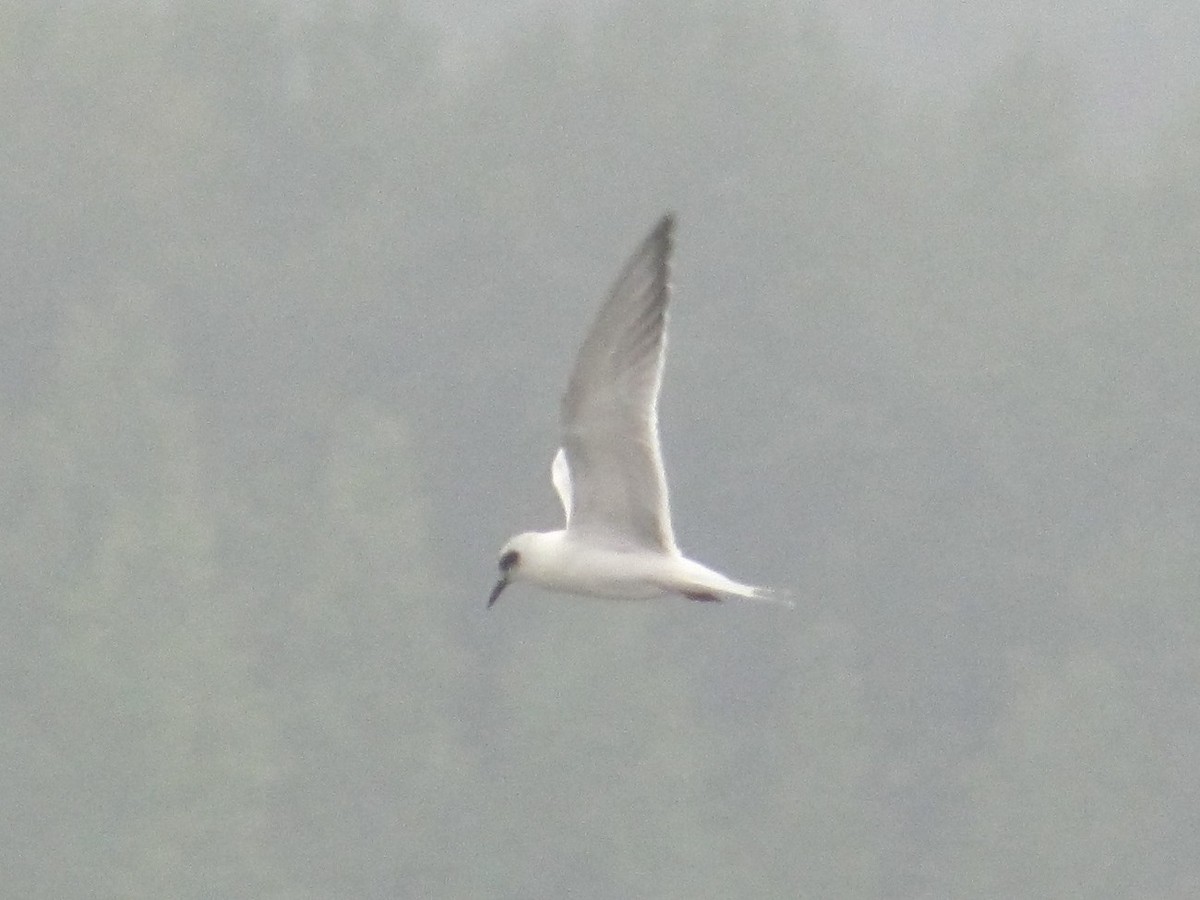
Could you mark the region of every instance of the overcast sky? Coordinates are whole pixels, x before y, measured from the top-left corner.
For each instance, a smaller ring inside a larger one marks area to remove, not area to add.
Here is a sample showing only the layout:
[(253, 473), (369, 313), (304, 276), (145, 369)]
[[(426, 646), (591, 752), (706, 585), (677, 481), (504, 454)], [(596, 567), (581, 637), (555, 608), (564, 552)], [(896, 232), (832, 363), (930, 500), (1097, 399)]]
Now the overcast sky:
[[(832, 15), (840, 36), (869, 77), (919, 103), (923, 94), (964, 100), (977, 79), (1016, 46), (1031, 42), (1047, 45), (1053, 56), (1069, 61), (1082, 83), (1079, 96), (1095, 152), (1092, 163), (1123, 169), (1147, 149), (1146, 140), (1200, 90), (1200, 18), (1186, 1), (1142, 3), (1125, 0), (1098, 4), (1084, 0), (1066, 0), (1048, 5), (1037, 0), (1011, 0), (1001, 3), (972, 3), (959, 0), (912, 0), (903, 4), (870, 0), (828, 0), (820, 5)], [(412, 7), (447, 36), (447, 58), (460, 62), (478, 59), (501, 35), (543, 20), (550, 8), (558, 7), (565, 21), (584, 29), (606, 0), (568, 0), (552, 4), (542, 0), (514, 0), (501, 4), (478, 0), (449, 4), (427, 0), (411, 0)]]
[[(908, 3), (886, 20), (865, 0), (829, 2), (815, 22), (803, 0), (443, 3), (432, 0), (0, 0), (6, 39), (0, 86), (9, 127), (0, 132), (0, 459), (0, 816), (6, 897), (641, 898), (1200, 897), (1195, 827), (1200, 801), (1200, 469), (1200, 305), (1200, 25), (1192, 5)], [(560, 439), (557, 405), (579, 343), (623, 261), (666, 209), (678, 214), (669, 351), (660, 413), (675, 530), (686, 553), (739, 579), (791, 591), (796, 609), (761, 604), (601, 603), (516, 584), (488, 611), (499, 551), (511, 533), (561, 524), (548, 466)]]

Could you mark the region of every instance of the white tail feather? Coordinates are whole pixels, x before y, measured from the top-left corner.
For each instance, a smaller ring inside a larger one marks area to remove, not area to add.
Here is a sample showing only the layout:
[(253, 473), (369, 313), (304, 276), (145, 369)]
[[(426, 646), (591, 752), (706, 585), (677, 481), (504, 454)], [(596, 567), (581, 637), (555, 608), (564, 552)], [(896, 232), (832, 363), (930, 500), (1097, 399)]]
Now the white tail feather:
[(791, 598), (790, 591), (760, 587), (753, 587), (751, 594), (747, 595), (745, 599), (779, 605), (791, 609), (795, 609), (795, 603)]

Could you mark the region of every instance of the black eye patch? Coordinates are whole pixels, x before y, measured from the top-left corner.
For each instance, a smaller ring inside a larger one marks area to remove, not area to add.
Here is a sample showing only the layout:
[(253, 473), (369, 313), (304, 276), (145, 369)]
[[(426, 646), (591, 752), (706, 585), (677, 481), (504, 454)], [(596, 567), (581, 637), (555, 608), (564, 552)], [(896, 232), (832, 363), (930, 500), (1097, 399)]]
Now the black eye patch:
[(499, 561), (499, 567), (502, 572), (507, 572), (519, 563), (520, 555), (516, 550), (510, 550), (502, 555)]

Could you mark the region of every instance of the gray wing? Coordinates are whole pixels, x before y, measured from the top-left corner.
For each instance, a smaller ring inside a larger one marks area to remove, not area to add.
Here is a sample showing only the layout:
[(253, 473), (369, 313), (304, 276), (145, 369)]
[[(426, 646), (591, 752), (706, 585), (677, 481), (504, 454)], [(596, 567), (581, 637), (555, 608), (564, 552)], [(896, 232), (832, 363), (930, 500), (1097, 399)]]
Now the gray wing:
[(613, 546), (671, 552), (676, 549), (671, 525), (667, 489), (657, 429), (657, 403), (664, 361), (666, 315), (670, 292), (668, 266), (674, 223), (672, 215), (666, 215), (626, 264), (597, 315), (580, 350), (561, 407), (563, 437), (572, 501), (569, 512), (568, 533)]

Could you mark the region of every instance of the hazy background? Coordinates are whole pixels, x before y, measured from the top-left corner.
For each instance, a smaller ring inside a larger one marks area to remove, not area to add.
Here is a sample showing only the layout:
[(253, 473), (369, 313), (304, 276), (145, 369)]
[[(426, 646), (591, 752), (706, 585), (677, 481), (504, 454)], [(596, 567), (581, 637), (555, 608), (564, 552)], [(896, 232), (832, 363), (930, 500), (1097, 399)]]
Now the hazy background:
[[(640, 2), (457, 4), (0, 0), (0, 411), (0, 851), (5, 895), (36, 898), (1182, 897), (1200, 895), (1200, 262), (1200, 22), (1190, 4), (1002, 4), (965, 4)], [(485, 612), (499, 547), (512, 532), (560, 521), (548, 478), (559, 395), (586, 324), (625, 257), (665, 209), (679, 214), (675, 314), (661, 415), (679, 537), (687, 551), (734, 576), (793, 590), (797, 610), (739, 604), (584, 602), (515, 586)]]

